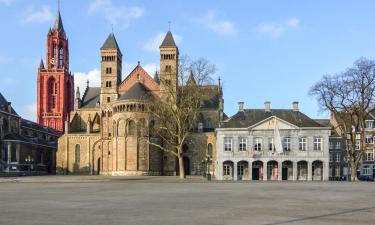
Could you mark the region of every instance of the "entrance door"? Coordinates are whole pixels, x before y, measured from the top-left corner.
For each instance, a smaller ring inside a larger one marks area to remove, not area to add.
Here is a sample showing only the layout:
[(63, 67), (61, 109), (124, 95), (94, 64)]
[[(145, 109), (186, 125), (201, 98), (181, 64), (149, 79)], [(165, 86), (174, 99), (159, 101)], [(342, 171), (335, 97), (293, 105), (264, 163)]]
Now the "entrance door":
[(253, 168), (252, 171), (252, 176), (253, 180), (259, 180), (259, 168)]
[(288, 168), (282, 168), (282, 180), (288, 180)]

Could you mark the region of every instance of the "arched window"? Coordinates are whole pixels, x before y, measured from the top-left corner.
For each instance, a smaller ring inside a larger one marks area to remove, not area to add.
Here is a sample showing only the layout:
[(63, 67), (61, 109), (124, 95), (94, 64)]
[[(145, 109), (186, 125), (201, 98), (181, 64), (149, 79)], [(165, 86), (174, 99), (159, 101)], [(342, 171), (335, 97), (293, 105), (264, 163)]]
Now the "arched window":
[(136, 126), (134, 121), (132, 120), (131, 119), (128, 123), (128, 135), (132, 135), (130, 136), (136, 135)]
[(210, 142), (207, 147), (207, 154), (211, 159), (212, 157), (212, 145)]
[(78, 143), (75, 147), (75, 164), (79, 165), (80, 161), (80, 146)]

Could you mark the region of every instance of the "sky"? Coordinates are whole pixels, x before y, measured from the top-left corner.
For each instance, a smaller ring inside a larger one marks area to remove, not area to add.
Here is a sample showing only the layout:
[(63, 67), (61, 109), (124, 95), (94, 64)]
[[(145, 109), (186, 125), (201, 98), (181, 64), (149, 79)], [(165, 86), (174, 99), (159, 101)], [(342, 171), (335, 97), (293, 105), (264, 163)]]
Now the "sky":
[[(271, 101), (271, 108), (291, 108), (292, 101), (299, 101), (301, 111), (313, 118), (328, 118), (328, 114), (320, 110), (314, 97), (308, 95), (309, 88), (324, 75), (342, 72), (360, 57), (375, 59), (374, 1), (315, 0), (311, 1), (287, 0), (232, 0), (162, 0), (61, 0), (60, 9), (64, 27), (69, 39), (70, 69), (75, 76), (75, 83), (84, 90), (86, 80), (90, 79), (90, 86), (99, 85), (100, 79), (99, 49), (113, 28), (117, 40), (123, 54), (123, 80), (138, 62), (152, 75), (159, 65), (158, 47), (169, 28), (169, 23), (181, 55), (186, 55), (193, 59), (203, 57), (217, 66), (215, 81), (220, 76), (223, 83), (225, 113), (230, 116), (238, 111), (237, 101), (245, 101), (245, 108), (264, 108), (264, 101)], [(41, 57), (45, 60), (47, 31), (53, 25), (58, 9), (57, 0), (0, 0), (0, 91), (12, 104), (18, 113), (25, 118), (36, 121), (36, 98), (37, 70)]]

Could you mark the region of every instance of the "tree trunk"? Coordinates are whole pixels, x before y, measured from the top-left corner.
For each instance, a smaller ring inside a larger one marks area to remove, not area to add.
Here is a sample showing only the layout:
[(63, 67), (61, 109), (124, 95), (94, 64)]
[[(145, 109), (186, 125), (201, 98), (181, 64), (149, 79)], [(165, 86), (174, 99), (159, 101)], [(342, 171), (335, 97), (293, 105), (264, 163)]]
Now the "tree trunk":
[(181, 153), (178, 157), (179, 163), (179, 177), (180, 179), (184, 179), (186, 178), (185, 176), (184, 165), (183, 156)]
[(358, 181), (357, 174), (357, 167), (354, 162), (352, 162), (351, 167), (351, 181), (353, 182)]

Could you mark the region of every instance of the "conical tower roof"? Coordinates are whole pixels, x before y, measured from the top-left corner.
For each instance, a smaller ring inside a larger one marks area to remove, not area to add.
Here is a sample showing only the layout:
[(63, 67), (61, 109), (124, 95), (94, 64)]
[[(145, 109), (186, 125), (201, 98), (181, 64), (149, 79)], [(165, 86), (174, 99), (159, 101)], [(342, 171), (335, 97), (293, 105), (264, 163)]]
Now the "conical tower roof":
[(188, 79), (187, 84), (194, 85), (196, 85), (196, 81), (194, 77), (193, 71), (191, 70), (190, 69), (190, 74)]
[(112, 33), (114, 32), (110, 33), (106, 40), (101, 48), (101, 50), (106, 49), (115, 49), (121, 52), (115, 37), (114, 33)]
[(42, 57), (40, 63), (39, 68), (41, 69), (45, 69), (43, 60)]
[(58, 11), (58, 13), (54, 23), (53, 30), (60, 31), (64, 31), (63, 25), (60, 13), (60, 11)]
[(161, 45), (159, 46), (162, 47), (177, 47), (172, 34), (171, 31), (168, 31)]

